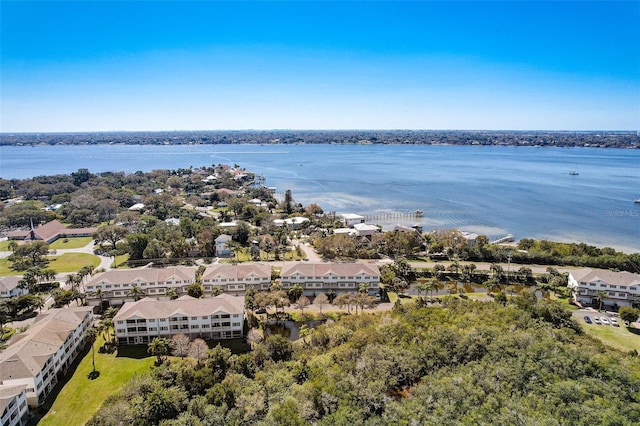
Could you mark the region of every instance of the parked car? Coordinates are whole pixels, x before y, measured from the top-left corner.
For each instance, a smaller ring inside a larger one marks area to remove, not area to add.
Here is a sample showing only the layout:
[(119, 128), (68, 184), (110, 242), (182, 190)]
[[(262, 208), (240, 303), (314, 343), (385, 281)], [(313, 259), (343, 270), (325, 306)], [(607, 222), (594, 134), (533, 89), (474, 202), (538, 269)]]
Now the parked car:
[(592, 321), (590, 317), (588, 316), (584, 316), (584, 319), (585, 323), (590, 324), (592, 324)]
[(610, 323), (614, 326), (619, 327), (619, 323), (618, 323), (617, 319), (612, 317), (613, 318), (609, 318)]
[(603, 317), (600, 318), (601, 323), (604, 325), (609, 325), (610, 323), (608, 319), (608, 318), (603, 316)]
[(594, 323), (599, 325), (600, 323), (601, 325), (601, 322), (599, 318), (598, 317), (594, 317), (593, 320)]

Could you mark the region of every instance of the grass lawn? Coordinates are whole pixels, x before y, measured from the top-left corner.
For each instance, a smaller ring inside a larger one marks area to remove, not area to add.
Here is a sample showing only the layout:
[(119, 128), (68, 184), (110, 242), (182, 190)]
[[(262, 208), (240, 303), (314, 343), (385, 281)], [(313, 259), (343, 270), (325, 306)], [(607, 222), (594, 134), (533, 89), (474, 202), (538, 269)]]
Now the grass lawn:
[(630, 351), (634, 349), (640, 352), (640, 335), (636, 334), (632, 332), (624, 326), (618, 327), (604, 325), (588, 324), (582, 324), (583, 328), (585, 329), (586, 333), (597, 338), (605, 344), (619, 350), (626, 352)]
[(129, 254), (124, 254), (122, 255), (116, 256), (114, 263), (113, 262), (112, 267), (120, 269), (128, 269), (130, 268), (127, 263), (129, 259)]
[(51, 261), (47, 267), (56, 271), (56, 273), (69, 272), (76, 272), (84, 266), (90, 265), (97, 267), (100, 263), (100, 257), (86, 253), (66, 253), (60, 256), (50, 256), (46, 257)]
[(9, 241), (7, 240), (5, 241), (0, 241), (0, 251), (10, 251), (9, 246)]
[(0, 259), (0, 276), (20, 275), (23, 273), (14, 270), (9, 267), (12, 265), (12, 262), (8, 261), (7, 258), (2, 258), (4, 259)]
[[(100, 264), (100, 258), (94, 255), (86, 253), (66, 253), (59, 256), (47, 256), (50, 262), (46, 268), (52, 268), (56, 273), (71, 272), (76, 272), (84, 266), (89, 265), (96, 267)], [(0, 276), (18, 275), (22, 275), (25, 271), (15, 271), (9, 267), (13, 264), (6, 258), (0, 259)]]
[(93, 239), (92, 237), (80, 237), (76, 238), (60, 238), (49, 245), (50, 250), (67, 249), (75, 249), (84, 247), (88, 245)]
[(90, 348), (78, 364), (73, 375), (60, 391), (57, 387), (44, 405), (50, 408), (38, 424), (43, 425), (82, 425), (95, 413), (106, 397), (118, 391), (134, 374), (149, 370), (153, 365), (155, 357), (146, 354), (146, 346), (125, 349), (122, 354), (100, 354), (97, 349), (104, 342), (99, 338), (95, 345), (95, 352), (96, 370), (100, 372), (99, 378), (92, 380), (87, 377), (92, 370), (92, 356)]

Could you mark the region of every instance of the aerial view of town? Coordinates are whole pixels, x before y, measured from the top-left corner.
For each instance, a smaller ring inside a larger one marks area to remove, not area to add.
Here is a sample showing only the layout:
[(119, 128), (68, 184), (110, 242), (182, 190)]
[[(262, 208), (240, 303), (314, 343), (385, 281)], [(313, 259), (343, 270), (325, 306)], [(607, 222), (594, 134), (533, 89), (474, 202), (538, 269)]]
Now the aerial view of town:
[(283, 425), (640, 425), (640, 37), (639, 2), (243, 1), (8, 2), (0, 1), (0, 426), (52, 425), (137, 426)]

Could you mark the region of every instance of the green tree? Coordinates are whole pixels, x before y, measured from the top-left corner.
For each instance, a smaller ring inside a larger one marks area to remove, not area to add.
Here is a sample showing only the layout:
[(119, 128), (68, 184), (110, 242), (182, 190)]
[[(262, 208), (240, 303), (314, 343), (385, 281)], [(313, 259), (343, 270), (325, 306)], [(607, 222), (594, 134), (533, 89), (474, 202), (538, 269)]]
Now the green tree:
[(302, 296), (304, 289), (298, 284), (294, 284), (288, 291), (287, 293), (291, 301), (294, 303)]
[(92, 351), (92, 373), (96, 374), (95, 355), (94, 344), (96, 340), (98, 334), (98, 330), (96, 328), (92, 327), (87, 330), (86, 337), (88, 342), (90, 343)]
[(167, 289), (165, 294), (167, 298), (171, 299), (169, 300), (174, 300), (178, 298), (179, 296), (177, 291), (176, 288), (172, 287)]
[(640, 316), (640, 310), (636, 308), (630, 307), (624, 306), (626, 307), (621, 307), (619, 310), (619, 314), (621, 319), (630, 323), (637, 321), (639, 316)]
[(146, 296), (146, 292), (143, 289), (136, 285), (135, 285), (127, 292), (127, 296), (135, 298), (134, 299), (134, 301), (137, 301)]
[(151, 355), (156, 356), (156, 364), (161, 365), (165, 361), (167, 356), (172, 353), (173, 347), (173, 342), (167, 338), (155, 337), (148, 346), (148, 351)]
[(249, 286), (245, 293), (245, 309), (249, 309), (252, 312), (254, 312), (256, 308), (256, 303), (255, 299), (258, 292), (255, 286), (251, 285), (252, 286)]
[(21, 271), (33, 267), (43, 267), (47, 265), (48, 261), (45, 256), (49, 254), (49, 245), (43, 241), (33, 241), (35, 242), (25, 244), (18, 246), (8, 258), (8, 260), (12, 262), (12, 269)]
[(602, 310), (602, 308), (603, 302), (607, 295), (606, 291), (600, 290), (598, 292), (597, 290), (595, 297), (599, 304), (599, 306), (598, 310)]
[(204, 294), (203, 286), (196, 282), (197, 283), (190, 284), (187, 288), (187, 294), (192, 297), (197, 298), (202, 298)]

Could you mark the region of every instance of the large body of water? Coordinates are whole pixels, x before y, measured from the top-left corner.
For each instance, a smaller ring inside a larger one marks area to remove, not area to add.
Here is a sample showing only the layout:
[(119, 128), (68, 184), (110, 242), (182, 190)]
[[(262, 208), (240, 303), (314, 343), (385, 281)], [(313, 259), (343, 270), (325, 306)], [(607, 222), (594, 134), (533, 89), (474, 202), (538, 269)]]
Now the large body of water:
[[(640, 251), (640, 205), (633, 202), (640, 197), (640, 150), (581, 148), (546, 148), (459, 146), (345, 145), (168, 145), (100, 145), (94, 146), (0, 147), (0, 176), (4, 178), (21, 178), (70, 172), (87, 167), (91, 172), (116, 171), (130, 172), (205, 166), (216, 164), (237, 164), (266, 177), (268, 186), (276, 186), (279, 193), (291, 189), (295, 201), (306, 205), (315, 201), (326, 211), (366, 214), (424, 211), (424, 218), (380, 222), (386, 229), (397, 223), (411, 224), (421, 223), (425, 229), (454, 227), (495, 237), (513, 232), (517, 239), (526, 237), (581, 242), (633, 251)], [(572, 170), (580, 175), (569, 175)]]

